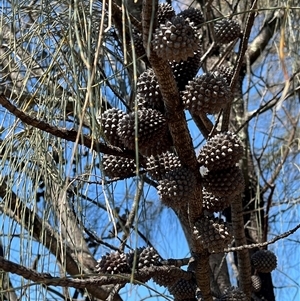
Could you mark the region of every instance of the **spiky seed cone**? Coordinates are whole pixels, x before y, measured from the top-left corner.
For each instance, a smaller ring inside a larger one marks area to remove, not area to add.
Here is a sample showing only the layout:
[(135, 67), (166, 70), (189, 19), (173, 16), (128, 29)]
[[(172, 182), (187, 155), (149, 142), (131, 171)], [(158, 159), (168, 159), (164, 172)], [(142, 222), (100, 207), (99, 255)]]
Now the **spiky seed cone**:
[(193, 79), (196, 75), (201, 65), (200, 58), (201, 60), (201, 52), (202, 51), (198, 50), (194, 52), (194, 56), (193, 57), (189, 57), (186, 61), (174, 62), (176, 61), (170, 62), (170, 63), (179, 91), (183, 91), (188, 83), (188, 81)]
[(230, 68), (223, 65), (219, 67), (218, 67), (216, 71), (214, 73), (218, 76), (222, 76), (225, 80), (228, 86), (230, 85), (231, 81), (232, 78), (234, 74), (233, 73), (233, 69)]
[(125, 178), (132, 175), (135, 172), (136, 168), (135, 161), (134, 159), (126, 158), (118, 156), (104, 154), (103, 157), (103, 167), (105, 174), (106, 175), (111, 178)]
[[(139, 152), (147, 156), (154, 155), (167, 151), (170, 147), (170, 142), (168, 134), (168, 129), (165, 117), (159, 112), (155, 110), (151, 109), (145, 109), (137, 111), (138, 125), (138, 140)], [(120, 120), (118, 130), (118, 134), (127, 148), (135, 150), (135, 114), (137, 113), (133, 112), (126, 115)]]
[(194, 188), (196, 184), (196, 180), (194, 176), (187, 168), (183, 167), (179, 167), (165, 174), (165, 178), (159, 181), (159, 185), (157, 186), (158, 194), (165, 205), (174, 208), (179, 208), (183, 206), (186, 202)]
[(118, 135), (117, 132), (119, 121), (125, 116), (124, 112), (116, 108), (111, 108), (102, 113), (97, 119), (98, 123), (102, 126), (103, 131), (106, 137), (110, 144), (117, 147), (124, 147), (124, 145), (121, 139)]
[(243, 175), (241, 171), (238, 167), (230, 167), (230, 168), (223, 170), (209, 171), (203, 178), (203, 185), (207, 191), (211, 193), (217, 197), (233, 197), (238, 195), (242, 193), (244, 189), (244, 180)]
[(233, 200), (233, 198), (229, 197), (217, 197), (211, 193), (207, 192), (204, 187), (202, 191), (203, 199), (203, 209), (206, 210), (211, 213), (216, 212), (222, 211), (230, 206)]
[(148, 69), (142, 73), (138, 79), (137, 84), (137, 92), (140, 98), (143, 99), (143, 104), (144, 108), (148, 108), (155, 109), (161, 112), (164, 112), (164, 105), (162, 96), (156, 76), (153, 70), (154, 69)]
[(252, 287), (252, 291), (257, 292), (259, 292), (261, 290), (262, 284), (261, 278), (257, 275), (252, 275), (251, 277)]
[(275, 254), (271, 251), (267, 250), (259, 250), (253, 254), (251, 258), (251, 262), (253, 266), (258, 272), (265, 273), (269, 273), (273, 271), (277, 266), (277, 258)]
[(165, 24), (167, 20), (171, 20), (175, 15), (176, 14), (175, 11), (171, 5), (166, 3), (161, 3), (158, 5), (157, 16), (157, 20), (158, 24)]
[(132, 272), (127, 262), (127, 254), (118, 252), (114, 252), (110, 254), (108, 253), (101, 258), (98, 262), (96, 266), (96, 272), (101, 273), (115, 274), (122, 273), (128, 273)]
[(195, 78), (186, 85), (186, 90), (182, 92), (183, 94), (182, 98), (185, 108), (189, 110), (193, 113), (198, 115), (199, 113), (215, 114), (219, 113), (221, 109), (225, 108), (230, 101), (231, 97), (231, 93), (229, 88), (224, 78), (216, 75), (212, 73), (207, 73)]
[(179, 157), (173, 153), (168, 151), (157, 156), (152, 156), (147, 158), (147, 170), (152, 178), (155, 180), (162, 180), (167, 172), (173, 170), (182, 166)]
[(133, 251), (128, 254), (128, 264), (133, 270), (134, 266), (134, 260), (136, 257), (136, 264), (135, 269), (141, 269), (147, 267), (153, 266), (157, 266), (161, 265), (160, 260), (159, 254), (157, 252), (153, 247), (145, 247), (141, 248), (136, 249), (138, 250)]
[(141, 33), (137, 30), (133, 30), (132, 39), (133, 37), (133, 42), (135, 49), (136, 56), (139, 58), (140, 57), (144, 56), (146, 53), (143, 44), (143, 38)]
[(232, 288), (228, 288), (223, 292), (225, 293), (221, 296), (220, 301), (246, 301), (248, 300), (247, 297), (244, 292), (239, 289), (240, 288), (230, 287)]
[(241, 30), (240, 25), (236, 21), (228, 19), (224, 19), (217, 22), (216, 23), (214, 27), (215, 33), (215, 38), (217, 43), (221, 44), (225, 44), (229, 43), (234, 40), (240, 36)]
[(209, 253), (218, 253), (223, 252), (230, 242), (232, 238), (232, 236), (226, 224), (222, 219), (214, 218), (209, 218), (208, 216), (204, 216), (198, 220), (195, 225), (194, 233), (199, 241), (200, 240), (204, 248), (208, 249)]
[(242, 158), (243, 154), (243, 147), (240, 141), (236, 135), (229, 131), (227, 132), (217, 134), (210, 138), (201, 150), (198, 157), (198, 162), (210, 170), (216, 170), (225, 169), (234, 166)]
[(174, 269), (170, 269), (169, 266), (165, 266), (164, 268), (160, 269), (159, 273), (156, 274), (152, 277), (154, 282), (155, 282), (161, 286), (169, 287), (170, 286), (174, 285), (181, 277), (182, 270), (181, 270), (178, 268)]
[(169, 293), (173, 295), (175, 300), (183, 300), (193, 298), (195, 298), (196, 289), (197, 287), (193, 280), (187, 281), (189, 280), (181, 279), (178, 281), (173, 285), (169, 287)]
[(167, 59), (171, 61), (173, 60), (177, 62), (184, 61), (188, 59), (188, 57), (193, 57), (195, 52), (199, 47), (199, 39), (196, 30), (189, 21), (181, 17), (176, 16), (170, 21), (168, 21), (164, 24), (160, 24), (160, 27), (156, 29), (154, 36), (153, 45), (154, 50), (159, 57)]
[(184, 10), (177, 15), (180, 16), (184, 18), (185, 19), (189, 18), (190, 22), (193, 22), (195, 27), (203, 23), (204, 22), (204, 18), (202, 13), (201, 10), (191, 7), (189, 8)]

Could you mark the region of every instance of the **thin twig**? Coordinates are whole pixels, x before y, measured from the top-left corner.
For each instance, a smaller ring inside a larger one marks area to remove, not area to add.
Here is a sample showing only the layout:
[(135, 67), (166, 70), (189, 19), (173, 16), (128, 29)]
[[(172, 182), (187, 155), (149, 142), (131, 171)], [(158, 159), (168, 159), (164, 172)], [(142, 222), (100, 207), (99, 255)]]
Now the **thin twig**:
[(266, 242), (240, 246), (238, 247), (234, 247), (226, 249), (225, 250), (224, 252), (228, 253), (229, 252), (233, 252), (246, 249), (261, 248), (265, 247), (276, 242), (277, 241), (289, 236), (295, 232), (300, 228), (300, 224), (297, 225), (297, 226), (290, 230), (281, 234), (270, 240)]

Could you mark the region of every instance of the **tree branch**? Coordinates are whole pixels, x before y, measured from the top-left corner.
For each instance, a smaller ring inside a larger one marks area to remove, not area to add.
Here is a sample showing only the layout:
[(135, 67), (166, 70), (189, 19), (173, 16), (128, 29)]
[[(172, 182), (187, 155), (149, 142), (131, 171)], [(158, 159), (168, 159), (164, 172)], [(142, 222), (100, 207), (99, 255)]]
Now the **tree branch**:
[[(0, 104), (15, 116), (25, 123), (29, 125), (51, 134), (57, 137), (64, 139), (68, 141), (75, 142), (78, 135), (78, 132), (74, 130), (69, 130), (62, 128), (53, 126), (48, 123), (38, 119), (30, 116), (22, 111), (12, 104), (10, 102), (4, 95), (0, 95)], [(85, 135), (81, 135), (81, 139), (79, 139), (78, 143), (85, 146), (90, 149), (95, 150), (93, 151), (129, 158), (134, 158), (136, 157), (133, 151), (128, 151), (130, 150), (123, 151), (116, 147), (111, 146), (97, 141)]]

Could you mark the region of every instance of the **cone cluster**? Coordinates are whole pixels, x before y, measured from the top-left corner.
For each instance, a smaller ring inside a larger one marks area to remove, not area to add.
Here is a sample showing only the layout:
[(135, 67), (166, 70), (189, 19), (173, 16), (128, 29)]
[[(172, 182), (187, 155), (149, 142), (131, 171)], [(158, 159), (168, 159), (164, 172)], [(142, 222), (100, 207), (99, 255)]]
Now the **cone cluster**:
[(160, 266), (160, 258), (157, 252), (151, 247), (146, 247), (144, 248), (140, 248), (133, 252), (128, 253), (124, 253), (118, 252), (108, 253), (101, 258), (98, 262), (96, 268), (96, 272), (101, 273), (115, 274), (124, 273), (130, 273), (134, 270), (141, 269), (146, 267), (155, 266)]
[(251, 262), (253, 266), (258, 272), (263, 273), (269, 273), (273, 271), (277, 266), (277, 258), (275, 254), (271, 251), (267, 250), (259, 250), (253, 254), (251, 258)]
[(215, 218), (211, 218), (207, 216), (202, 216), (197, 222), (195, 226), (194, 233), (199, 241), (200, 240), (204, 248), (208, 249), (209, 253), (218, 253), (223, 252), (230, 242), (232, 237), (226, 223), (221, 219)]

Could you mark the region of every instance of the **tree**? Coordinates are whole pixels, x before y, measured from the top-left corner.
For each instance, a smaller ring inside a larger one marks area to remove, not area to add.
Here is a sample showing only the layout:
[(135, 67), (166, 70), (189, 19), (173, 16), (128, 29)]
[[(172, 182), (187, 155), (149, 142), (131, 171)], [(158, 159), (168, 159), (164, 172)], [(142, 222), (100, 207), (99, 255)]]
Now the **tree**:
[[(16, 3), (7, 1), (2, 5), (1, 88), (1, 188), (2, 236), (0, 266), (2, 270), (2, 295), (4, 300), (32, 299), (79, 300), (129, 300), (130, 283), (144, 288), (142, 297), (182, 300), (275, 300), (275, 296), (289, 300), (296, 296), (287, 283), (288, 268), (297, 263), (295, 255), (279, 267), (283, 293), (274, 288), (271, 272), (277, 265), (274, 253), (265, 249), (275, 242), (278, 260), (293, 249), (299, 240), (290, 237), (300, 226), (296, 219), (299, 215), (299, 68), (298, 64), (299, 8), (288, 3), (276, 8), (276, 2), (211, 1), (159, 4), (155, 1), (144, 0), (136, 3), (129, 1), (75, 1)], [(167, 251), (162, 247), (177, 234), (169, 231), (169, 218), (181, 226), (189, 251), (185, 258), (171, 259), (179, 247), (174, 241)], [(298, 277), (291, 268), (290, 279)], [(281, 242), (292, 244), (285, 249)]]

